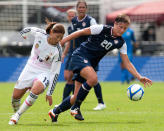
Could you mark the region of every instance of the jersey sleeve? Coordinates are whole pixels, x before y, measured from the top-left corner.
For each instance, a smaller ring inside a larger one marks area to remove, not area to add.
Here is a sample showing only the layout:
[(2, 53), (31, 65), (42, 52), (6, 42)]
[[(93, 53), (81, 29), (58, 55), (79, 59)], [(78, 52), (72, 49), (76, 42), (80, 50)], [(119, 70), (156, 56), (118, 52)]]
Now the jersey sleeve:
[(127, 54), (127, 46), (125, 42), (122, 47), (119, 49), (120, 53), (125, 54)]
[(53, 94), (55, 88), (58, 78), (60, 71), (61, 65), (61, 61), (53, 61), (51, 68), (50, 76), (50, 80), (49, 87), (47, 91), (47, 95), (50, 96)]
[(39, 32), (44, 32), (44, 30), (34, 27), (27, 27), (23, 29), (20, 33), (22, 37), (27, 37), (28, 39), (29, 35), (37, 36), (35, 35)]
[(100, 34), (103, 29), (103, 25), (92, 25), (91, 27), (90, 25), (91, 35), (95, 35)]
[(95, 19), (93, 17), (90, 22), (91, 27), (92, 25), (96, 25), (97, 23)]

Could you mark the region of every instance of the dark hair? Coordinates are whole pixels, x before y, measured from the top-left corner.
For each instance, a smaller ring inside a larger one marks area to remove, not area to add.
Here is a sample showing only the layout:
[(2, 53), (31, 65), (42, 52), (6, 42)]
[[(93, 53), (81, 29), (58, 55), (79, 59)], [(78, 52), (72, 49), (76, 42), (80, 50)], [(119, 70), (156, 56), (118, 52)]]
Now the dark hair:
[(51, 29), (54, 33), (60, 33), (65, 34), (65, 30), (63, 25), (55, 22), (51, 22), (49, 23), (48, 24), (48, 25), (46, 29), (46, 33), (49, 34), (50, 34)]
[(84, 3), (87, 9), (87, 4), (85, 0), (78, 0), (77, 5), (76, 3), (76, 7), (77, 9), (80, 3)]
[(125, 23), (130, 24), (130, 17), (124, 14), (120, 14), (122, 15), (118, 15), (115, 20), (115, 22), (120, 23), (118, 22), (122, 22)]

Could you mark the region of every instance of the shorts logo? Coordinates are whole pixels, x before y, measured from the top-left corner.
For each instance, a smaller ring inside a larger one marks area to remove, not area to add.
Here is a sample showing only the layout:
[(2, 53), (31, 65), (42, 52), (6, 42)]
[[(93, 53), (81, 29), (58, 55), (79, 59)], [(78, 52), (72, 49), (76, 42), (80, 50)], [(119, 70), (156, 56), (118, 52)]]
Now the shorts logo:
[(89, 63), (87, 62), (89, 61), (84, 59), (84, 63)]

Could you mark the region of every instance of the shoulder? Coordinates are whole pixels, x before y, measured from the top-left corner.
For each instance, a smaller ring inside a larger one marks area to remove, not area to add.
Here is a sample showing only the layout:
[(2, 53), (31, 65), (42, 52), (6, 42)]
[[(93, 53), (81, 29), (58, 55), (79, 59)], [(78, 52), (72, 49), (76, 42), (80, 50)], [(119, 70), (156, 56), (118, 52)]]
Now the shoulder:
[(103, 32), (111, 35), (112, 26), (106, 25), (104, 25), (103, 28)]
[(90, 20), (95, 20), (96, 22), (95, 18), (94, 18), (91, 16), (87, 15), (85, 19), (89, 20), (92, 21)]
[(131, 28), (128, 28), (127, 31), (131, 33), (135, 33), (134, 32)]
[(125, 42), (125, 41), (122, 36), (116, 38), (119, 40), (119, 41), (122, 46)]
[(77, 16), (76, 16), (72, 19), (72, 23), (73, 23), (77, 21)]
[(36, 28), (36, 32), (39, 33), (46, 35), (46, 31), (45, 30), (40, 28)]

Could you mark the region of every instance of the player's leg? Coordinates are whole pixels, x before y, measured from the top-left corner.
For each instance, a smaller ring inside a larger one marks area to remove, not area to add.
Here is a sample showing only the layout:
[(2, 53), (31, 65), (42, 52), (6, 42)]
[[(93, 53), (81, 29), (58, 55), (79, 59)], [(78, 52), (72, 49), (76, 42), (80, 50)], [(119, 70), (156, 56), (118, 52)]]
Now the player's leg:
[(22, 104), (20, 108), (17, 112), (19, 115), (22, 115), (28, 108), (32, 106), (38, 97), (38, 95), (42, 93), (44, 90), (44, 86), (41, 81), (37, 80), (36, 80), (33, 85), (30, 92), (29, 96), (25, 99), (24, 103)]
[(10, 126), (11, 125), (17, 124), (18, 120), (19, 120), (21, 115), (30, 107), (32, 106), (38, 97), (38, 95), (42, 93), (47, 86), (49, 82), (49, 79), (46, 78), (48, 78), (47, 74), (42, 74), (38, 76), (37, 79), (35, 79), (32, 85), (32, 86), (29, 96), (28, 96), (20, 107), (18, 111), (12, 116), (9, 122)]
[(101, 110), (107, 107), (105, 106), (107, 105), (105, 105), (103, 100), (101, 87), (100, 83), (97, 83), (94, 87), (94, 91), (98, 101), (98, 105), (93, 109), (96, 110)]
[(71, 96), (66, 97), (61, 103), (62, 104), (58, 104), (60, 105), (56, 107), (55, 108), (50, 110), (49, 113), (48, 113), (52, 121), (53, 122), (57, 122), (57, 117), (58, 119), (59, 114), (71, 108), (71, 107), (74, 103), (80, 87), (81, 87), (81, 83), (79, 82), (75, 82), (75, 86), (76, 84), (74, 94)]
[(73, 72), (69, 70), (65, 70), (64, 73), (64, 77), (66, 81), (66, 82), (63, 93), (63, 100), (70, 95), (70, 93), (74, 91), (74, 82), (72, 81), (73, 73)]
[(21, 99), (27, 90), (29, 88), (21, 89), (14, 88), (13, 94), (12, 97), (12, 107), (15, 113), (19, 108), (21, 103)]
[[(100, 83), (97, 83), (94, 87), (94, 91), (98, 101), (98, 105), (93, 109), (96, 110), (101, 110), (105, 108), (106, 106), (104, 103), (102, 95), (102, 92)], [(96, 73), (99, 69), (99, 65), (95, 67), (95, 68)]]
[(77, 95), (77, 97), (75, 103), (71, 108), (71, 114), (74, 114), (73, 117), (74, 115), (75, 119), (80, 120), (82, 120), (83, 117), (82, 116), (80, 110), (79, 110), (82, 103), (85, 99), (89, 92), (92, 87), (97, 84), (98, 81), (96, 72), (94, 70), (91, 66), (87, 66), (83, 68), (80, 72), (80, 76), (81, 76), (86, 79), (86, 82), (83, 83)]
[(29, 96), (28, 96), (20, 107), (18, 111), (12, 116), (9, 122), (10, 126), (11, 125), (17, 124), (18, 120), (19, 120), (21, 115), (30, 107), (32, 106), (38, 97), (38, 95), (44, 91), (44, 85), (38, 80), (36, 81), (35, 81), (30, 92)]

